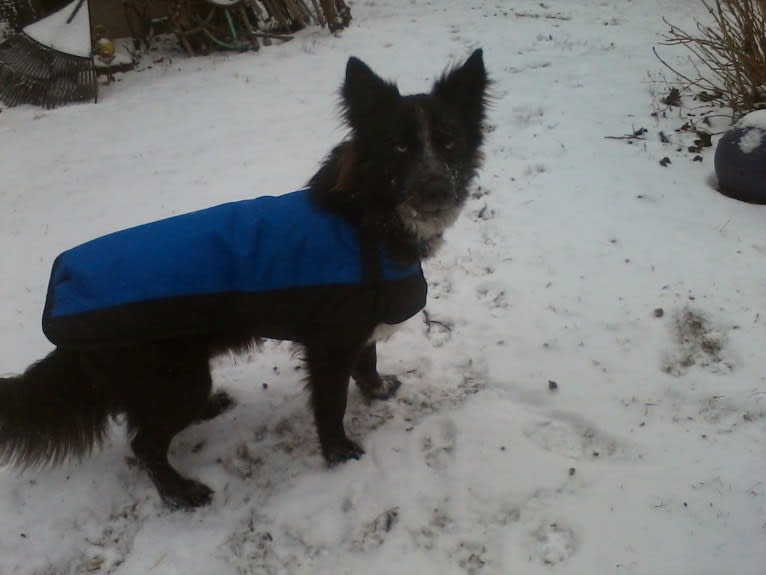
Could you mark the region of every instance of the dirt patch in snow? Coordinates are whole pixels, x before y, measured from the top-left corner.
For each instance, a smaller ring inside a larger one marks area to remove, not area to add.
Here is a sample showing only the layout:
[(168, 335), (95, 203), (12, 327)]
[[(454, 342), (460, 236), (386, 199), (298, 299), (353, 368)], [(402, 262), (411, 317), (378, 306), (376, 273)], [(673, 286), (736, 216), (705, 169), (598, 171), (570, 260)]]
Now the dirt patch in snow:
[(728, 333), (731, 328), (724, 326), (713, 321), (706, 312), (687, 306), (675, 312), (672, 318), (671, 328), (674, 342), (674, 349), (667, 353), (662, 362), (662, 370), (674, 376), (680, 376), (684, 374), (693, 366), (698, 366), (715, 373), (729, 373), (735, 369), (735, 364), (728, 348)]

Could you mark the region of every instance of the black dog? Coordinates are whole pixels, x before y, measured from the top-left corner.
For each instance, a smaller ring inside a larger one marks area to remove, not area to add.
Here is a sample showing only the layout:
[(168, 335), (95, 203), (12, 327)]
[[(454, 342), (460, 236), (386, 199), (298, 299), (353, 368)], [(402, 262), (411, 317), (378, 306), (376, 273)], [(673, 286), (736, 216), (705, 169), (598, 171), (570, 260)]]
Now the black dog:
[[(167, 461), (167, 449), (173, 437), (190, 424), (211, 419), (234, 404), (224, 392), (211, 393), (210, 358), (221, 353), (246, 349), (261, 337), (294, 340), (303, 347), (312, 405), (322, 452), (329, 465), (362, 456), (363, 450), (346, 436), (343, 423), (349, 379), (353, 378), (368, 399), (386, 399), (396, 392), (400, 381), (377, 373), (375, 341), (381, 327), (403, 321), (424, 307), (426, 288), (419, 262), (438, 247), (445, 229), (455, 221), (467, 197), (467, 188), (481, 162), (482, 122), (485, 114), (487, 79), (480, 49), (462, 65), (449, 71), (433, 85), (432, 93), (403, 96), (356, 57), (348, 60), (341, 102), (352, 135), (334, 149), (304, 191), (275, 198), (258, 198), (123, 231), (66, 251), (55, 262), (44, 317), (44, 332), (58, 347), (19, 376), (0, 379), (0, 461), (26, 466), (59, 462), (70, 456), (83, 456), (103, 441), (111, 416), (124, 413), (133, 436), (131, 447), (168, 505), (191, 508), (208, 503), (213, 492), (205, 485), (180, 475)], [(103, 260), (119, 246), (137, 253), (120, 253), (120, 261), (149, 259), (137, 247), (144, 232), (160, 244), (146, 251), (163, 254), (174, 241), (192, 261), (186, 290), (175, 295), (158, 291), (169, 257), (144, 274), (118, 270)], [(308, 239), (270, 263), (268, 273), (254, 265), (264, 259), (257, 244), (290, 245), (290, 236), (301, 233), (303, 216), (311, 220)], [(208, 269), (195, 260), (207, 226), (217, 250)], [(214, 226), (248, 228), (258, 220), (259, 241), (234, 239)], [(350, 246), (342, 264), (323, 264), (316, 260), (326, 252), (340, 252), (333, 240)], [(273, 225), (270, 204), (298, 219), (293, 225)], [(297, 268), (302, 284), (279, 283), (287, 268)], [(119, 289), (93, 287), (120, 274)], [(129, 291), (147, 286), (155, 290), (154, 295), (141, 298)], [(171, 234), (160, 226), (179, 224)], [(255, 266), (259, 283), (247, 275)], [(337, 267), (342, 276), (325, 275)]]

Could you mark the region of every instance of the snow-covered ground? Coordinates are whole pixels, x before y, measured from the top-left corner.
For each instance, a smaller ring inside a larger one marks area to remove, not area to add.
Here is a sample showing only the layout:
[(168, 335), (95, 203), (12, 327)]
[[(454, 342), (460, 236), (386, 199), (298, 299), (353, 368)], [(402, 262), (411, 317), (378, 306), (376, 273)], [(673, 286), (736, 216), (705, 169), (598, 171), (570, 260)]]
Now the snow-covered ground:
[[(145, 475), (132, 464), (123, 428), (117, 423), (107, 448), (84, 462), (45, 472), (0, 471), (0, 573), (10, 575), (107, 574), (508, 574), (765, 575), (766, 562), (766, 209), (729, 200), (711, 189), (712, 151), (688, 152), (696, 135), (678, 130), (694, 109), (666, 108), (664, 70), (651, 52), (668, 20), (687, 27), (703, 10), (698, 0), (495, 0), (365, 0), (352, 3), (353, 25), (337, 39), (318, 29), (304, 30), (291, 42), (252, 53), (188, 59), (175, 52), (152, 56), (137, 70), (102, 88), (100, 103), (47, 111), (26, 107), (1, 110), (0, 127), (0, 373), (16, 373), (51, 349), (39, 327), (50, 264), (61, 250), (115, 229), (231, 200), (298, 189), (344, 132), (336, 118), (335, 99), (348, 55), (358, 55), (405, 92), (424, 91), (449, 62), (459, 62), (480, 45), (494, 82), (484, 167), (466, 211), (437, 257), (426, 265), (431, 290), (427, 309), (380, 348), (383, 371), (399, 373), (406, 383), (395, 400), (366, 406), (355, 390), (351, 396), (347, 426), (368, 452), (363, 459), (328, 471), (320, 457), (296, 362), (285, 344), (268, 344), (263, 353), (218, 362), (215, 382), (239, 398), (236, 410), (180, 435), (171, 454), (180, 469), (217, 489), (212, 506), (192, 513), (166, 511)], [(663, 55), (683, 67), (685, 54), (665, 47)], [(643, 139), (607, 139), (642, 129)]]

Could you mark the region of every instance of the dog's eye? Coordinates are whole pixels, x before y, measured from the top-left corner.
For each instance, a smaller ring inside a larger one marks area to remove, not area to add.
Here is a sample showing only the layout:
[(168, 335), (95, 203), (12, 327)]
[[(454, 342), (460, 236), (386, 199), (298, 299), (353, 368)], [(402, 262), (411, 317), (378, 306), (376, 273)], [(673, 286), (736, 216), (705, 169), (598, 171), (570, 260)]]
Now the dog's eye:
[(408, 146), (405, 144), (399, 144), (395, 146), (395, 151), (399, 153), (407, 153), (408, 151)]
[(450, 150), (454, 148), (455, 144), (454, 140), (450, 139), (445, 139), (443, 143), (443, 146), (445, 150)]

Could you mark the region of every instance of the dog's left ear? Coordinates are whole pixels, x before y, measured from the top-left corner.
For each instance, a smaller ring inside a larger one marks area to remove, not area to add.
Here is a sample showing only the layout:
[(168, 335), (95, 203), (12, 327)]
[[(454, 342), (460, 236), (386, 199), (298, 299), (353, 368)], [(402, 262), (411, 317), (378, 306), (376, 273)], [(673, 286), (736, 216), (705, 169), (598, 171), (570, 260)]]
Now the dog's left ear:
[(435, 84), (433, 90), (434, 96), (438, 97), (457, 107), (461, 111), (467, 114), (471, 119), (480, 120), (483, 116), (486, 105), (486, 92), (488, 80), (483, 60), (483, 49), (476, 49), (462, 66), (453, 69), (444, 74)]

